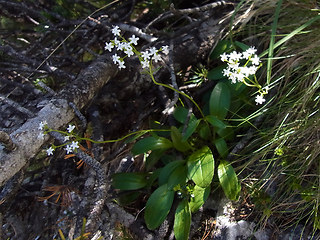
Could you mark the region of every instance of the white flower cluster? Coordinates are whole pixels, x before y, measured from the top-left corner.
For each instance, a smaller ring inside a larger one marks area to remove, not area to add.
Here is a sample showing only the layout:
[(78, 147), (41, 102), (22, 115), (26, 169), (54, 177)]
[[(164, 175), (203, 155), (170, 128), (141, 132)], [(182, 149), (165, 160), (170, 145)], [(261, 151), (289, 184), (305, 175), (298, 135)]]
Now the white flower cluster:
[[(124, 61), (124, 58), (133, 56), (134, 54), (138, 55), (143, 68), (149, 68), (150, 61), (152, 60), (155, 62), (157, 62), (161, 60), (161, 58), (159, 54), (160, 50), (161, 52), (167, 55), (169, 52), (168, 46), (164, 46), (158, 50), (154, 47), (142, 52), (141, 53), (136, 50), (134, 46), (138, 44), (139, 37), (137, 37), (133, 35), (129, 38), (129, 42), (122, 37), (120, 33), (121, 31), (119, 27), (118, 26), (114, 26), (112, 30), (112, 32), (115, 37), (114, 39), (109, 42), (105, 42), (105, 50), (107, 50), (111, 52), (113, 49), (124, 52), (125, 56), (124, 57), (120, 57), (116, 52), (112, 57), (114, 64), (117, 64), (119, 69), (123, 69), (126, 68)], [(121, 40), (117, 39), (119, 38), (123, 39)]]
[[(254, 53), (256, 53), (256, 49), (252, 47), (251, 47), (242, 53), (237, 53), (239, 52), (234, 51), (229, 54), (224, 53), (219, 57), (221, 57), (221, 61), (225, 62), (229, 63), (228, 64), (227, 68), (223, 70), (223, 75), (227, 77), (234, 83), (238, 82), (242, 82), (251, 75), (254, 75), (258, 69), (260, 64), (260, 58)], [(240, 62), (241, 60), (245, 60), (247, 62), (242, 66), (240, 66)]]
[[(38, 138), (41, 139), (43, 139), (46, 132), (45, 133), (46, 128), (48, 130), (47, 122), (45, 121), (41, 121), (38, 128), (41, 132), (38, 134)], [(68, 154), (69, 154), (76, 150), (78, 147), (79, 149), (79, 142), (77, 141), (72, 141), (70, 144), (66, 145), (65, 151), (66, 149), (67, 153)], [(70, 135), (66, 135), (64, 138), (65, 143), (66, 142), (70, 140), (70, 136), (72, 136), (72, 132), (76, 126), (69, 124), (67, 131)], [(46, 150), (48, 156), (53, 155), (54, 149), (55, 151), (56, 146), (52, 145), (51, 147)]]
[[(249, 77), (255, 74), (260, 66), (260, 58), (256, 54), (257, 50), (253, 47), (251, 47), (242, 53), (234, 51), (229, 54), (224, 53), (220, 55), (221, 61), (227, 62), (227, 67), (223, 71), (223, 75), (229, 78), (232, 83), (242, 82), (248, 86), (254, 87), (258, 87), (259, 96), (258, 94), (255, 99), (256, 104), (263, 104), (265, 101), (264, 95), (268, 93), (268, 87), (262, 88), (257, 81), (253, 81)], [(243, 62), (243, 66), (239, 64)], [(256, 79), (254, 75), (255, 80)]]

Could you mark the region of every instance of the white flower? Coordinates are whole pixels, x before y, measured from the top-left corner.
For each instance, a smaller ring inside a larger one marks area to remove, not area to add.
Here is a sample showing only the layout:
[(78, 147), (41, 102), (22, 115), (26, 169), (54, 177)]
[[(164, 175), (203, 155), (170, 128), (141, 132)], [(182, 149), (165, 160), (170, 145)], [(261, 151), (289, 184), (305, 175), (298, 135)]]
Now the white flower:
[(79, 148), (78, 143), (78, 141), (72, 141), (71, 145), (69, 146), (73, 149), (72, 150), (78, 149), (76, 148)]
[(151, 54), (148, 52), (148, 50), (145, 51), (140, 53), (142, 54), (141, 57), (142, 55), (142, 59), (143, 57), (145, 61), (149, 59)]
[(47, 122), (45, 121), (41, 121), (38, 128), (40, 130), (44, 130), (42, 129), (46, 126), (44, 125), (47, 125)]
[(125, 69), (127, 67), (124, 65), (124, 61), (119, 61), (118, 64), (119, 64), (118, 67), (119, 69), (123, 69), (121, 68)]
[(154, 47), (153, 47), (149, 49), (150, 55), (155, 55), (157, 53), (157, 49)]
[(170, 54), (169, 53), (169, 46), (167, 45), (163, 46), (162, 47), (162, 52), (166, 55)]
[(120, 61), (120, 57), (116, 54), (115, 53), (112, 57), (114, 64), (116, 64)]
[(134, 55), (133, 49), (130, 45), (126, 47), (125, 51), (124, 51), (127, 56), (129, 57)]
[(231, 72), (229, 67), (225, 68), (227, 69), (223, 69), (223, 76), (229, 77), (232, 73), (233, 72)]
[(121, 43), (120, 42), (120, 41), (115, 37), (113, 41), (115, 46), (116, 46)]
[(249, 57), (255, 54), (257, 50), (253, 47), (251, 47), (248, 49), (244, 52), (243, 51), (243, 56), (245, 59), (249, 59)]
[(258, 69), (258, 67), (254, 66), (250, 66), (249, 68), (248, 66), (248, 71), (249, 75), (254, 75)]
[(114, 35), (115, 36), (120, 36), (120, 33), (121, 29), (120, 31), (119, 26), (114, 26), (112, 30), (112, 32)]
[(71, 145), (67, 145), (65, 149), (67, 152), (67, 154), (69, 154), (73, 152), (73, 149)]
[(137, 41), (139, 40), (139, 37), (137, 37), (134, 35), (132, 35), (131, 38), (129, 38), (131, 44), (137, 45)]
[(257, 55), (253, 55), (255, 56), (251, 58), (251, 60), (252, 64), (257, 65), (261, 64), (260, 63), (260, 59)]
[(261, 104), (262, 104), (266, 101), (265, 100), (262, 94), (261, 95), (257, 95), (255, 99), (256, 105)]
[(45, 135), (43, 134), (45, 133), (41, 132), (38, 134), (38, 139), (39, 139), (43, 140)]
[(141, 61), (142, 67), (143, 68), (149, 68), (149, 61), (147, 60), (143, 60), (145, 61)]
[(117, 50), (121, 50), (120, 51), (124, 49), (125, 45), (123, 42), (119, 42), (117, 45)]
[(230, 70), (237, 71), (239, 67), (239, 62), (232, 62), (228, 64), (228, 65), (230, 69)]
[(105, 43), (105, 45), (104, 49), (110, 51), (111, 53), (113, 46), (114, 48), (114, 44), (111, 42), (107, 43)]
[(52, 147), (52, 146), (46, 150), (48, 156), (53, 155), (53, 153), (54, 149)]
[(70, 140), (70, 136), (65, 136), (64, 138), (64, 142), (66, 142)]
[(231, 52), (229, 55), (229, 59), (230, 57), (229, 61), (235, 61), (233, 62), (239, 61), (242, 57), (242, 53), (238, 53), (235, 51)]
[(70, 133), (74, 130), (75, 126), (70, 124), (69, 125), (67, 129), (68, 132)]
[(157, 62), (161, 60), (161, 56), (157, 54), (156, 54), (151, 58), (155, 61), (154, 62), (158, 63)]
[(221, 61), (226, 62), (224, 61), (228, 61), (228, 55), (225, 53), (224, 53), (220, 55)]

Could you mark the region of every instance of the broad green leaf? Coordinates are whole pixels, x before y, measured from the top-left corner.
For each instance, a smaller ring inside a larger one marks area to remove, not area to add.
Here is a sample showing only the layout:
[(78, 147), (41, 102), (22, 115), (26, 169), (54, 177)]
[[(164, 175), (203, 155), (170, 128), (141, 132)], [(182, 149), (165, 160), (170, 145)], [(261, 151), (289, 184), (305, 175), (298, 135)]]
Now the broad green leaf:
[(182, 136), (178, 129), (174, 126), (172, 126), (171, 129), (171, 137), (173, 145), (178, 151), (184, 152), (190, 150), (191, 148), (190, 144), (186, 141), (184, 141), (182, 140)]
[(208, 197), (210, 193), (210, 185), (206, 188), (199, 187), (198, 185), (195, 185), (193, 192), (194, 197), (191, 198), (189, 204), (192, 213), (193, 213), (199, 210), (202, 205), (204, 204)]
[(199, 130), (198, 132), (201, 138), (205, 140), (209, 140), (211, 136), (211, 130), (208, 124), (204, 122), (199, 126)]
[(231, 50), (232, 49), (232, 45), (231, 41), (227, 40), (220, 40), (212, 51), (210, 55), (210, 59), (219, 59), (221, 54), (222, 54)]
[(183, 134), (182, 141), (187, 141), (188, 138), (194, 133), (198, 126), (201, 121), (202, 120), (198, 120), (195, 118), (191, 118), (188, 123), (185, 133)]
[(228, 86), (223, 82), (218, 82), (211, 93), (209, 105), (210, 114), (215, 116), (219, 118), (219, 119), (223, 119), (226, 117), (228, 110), (230, 106), (231, 95)]
[(175, 213), (174, 226), (174, 234), (176, 239), (179, 240), (188, 240), (189, 236), (190, 229), (191, 223), (191, 213), (188, 201), (185, 198), (184, 200), (180, 202), (177, 208)]
[(228, 66), (225, 64), (221, 64), (223, 65), (219, 65), (219, 66), (212, 69), (208, 72), (207, 77), (210, 80), (217, 80), (224, 79), (227, 77), (223, 75), (223, 69), (224, 69)]
[(174, 118), (179, 122), (183, 124), (186, 120), (188, 115), (188, 109), (187, 109), (183, 107), (179, 106), (175, 108), (173, 114)]
[(233, 140), (234, 138), (234, 132), (232, 127), (228, 127), (224, 128), (223, 129), (221, 128), (216, 131), (218, 135), (222, 138), (226, 140)]
[(238, 200), (241, 189), (241, 185), (239, 184), (237, 176), (233, 168), (230, 163), (224, 160), (219, 164), (218, 169), (218, 177), (223, 190), (225, 194), (230, 200), (235, 200), (233, 201)]
[(240, 48), (242, 51), (246, 51), (249, 47), (249, 46), (241, 42), (237, 41), (234, 42), (236, 46)]
[[(189, 111), (188, 110), (188, 109), (178, 106), (180, 107), (175, 108), (173, 115), (175, 119), (179, 122), (183, 124), (185, 124), (187, 120), (188, 120), (188, 124), (185, 133), (183, 134), (182, 141), (187, 141), (188, 138), (193, 134), (197, 127), (200, 122), (200, 120), (198, 120), (192, 112), (190, 116), (188, 116)], [(187, 118), (191, 118), (189, 119)]]
[(133, 190), (140, 189), (146, 186), (148, 182), (146, 176), (146, 174), (142, 173), (117, 173), (112, 176), (113, 181), (112, 184), (115, 189), (126, 190)]
[(194, 181), (196, 185), (205, 188), (209, 186), (211, 184), (214, 173), (214, 159), (211, 151), (209, 147), (206, 146), (201, 149), (198, 150), (191, 155), (189, 157), (187, 161), (188, 171), (188, 177)]
[[(179, 122), (183, 124), (184, 124), (187, 118), (188, 118), (189, 110), (183, 107), (179, 106), (175, 108), (173, 114), (174, 118)], [(196, 120), (195, 114), (191, 113), (190, 118), (192, 120)]]
[(165, 150), (170, 148), (173, 146), (171, 141), (165, 138), (159, 137), (154, 137), (150, 136), (152, 137), (147, 137), (140, 140), (136, 143), (135, 144), (132, 149), (132, 153), (135, 155), (148, 152), (150, 150), (162, 149)]
[[(239, 96), (247, 87), (246, 85), (241, 82), (232, 83), (231, 81), (227, 81), (226, 83), (228, 86), (231, 92), (232, 97), (235, 98)], [(250, 76), (249, 78), (251, 78)]]
[(208, 122), (213, 126), (219, 129), (225, 129), (227, 126), (223, 121), (219, 119), (215, 116), (211, 115), (208, 115), (205, 117)]
[(223, 138), (219, 138), (214, 141), (215, 146), (219, 154), (222, 158), (226, 158), (228, 155), (229, 154), (228, 147), (224, 139)]
[(185, 161), (181, 160), (177, 160), (169, 163), (164, 167), (162, 169), (159, 176), (159, 185), (162, 185), (168, 182), (169, 178), (173, 171), (177, 168), (183, 168), (185, 163)]
[(153, 230), (160, 226), (167, 216), (171, 208), (173, 202), (174, 196), (174, 191), (168, 189), (166, 183), (155, 190), (151, 195), (148, 200), (146, 204), (144, 218), (148, 229)]
[(186, 165), (185, 165), (177, 167), (173, 170), (168, 179), (167, 185), (168, 187), (168, 189), (174, 189), (175, 186), (180, 185), (180, 186), (185, 184), (186, 183), (187, 175), (187, 169)]

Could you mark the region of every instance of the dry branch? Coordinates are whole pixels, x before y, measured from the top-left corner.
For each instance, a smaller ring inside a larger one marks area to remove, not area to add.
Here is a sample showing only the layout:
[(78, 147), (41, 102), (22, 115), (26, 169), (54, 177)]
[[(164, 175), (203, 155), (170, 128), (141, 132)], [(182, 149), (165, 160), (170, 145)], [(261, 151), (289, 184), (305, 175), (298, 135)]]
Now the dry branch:
[(27, 161), (38, 153), (44, 143), (48, 140), (48, 136), (43, 139), (39, 138), (39, 123), (42, 121), (47, 121), (49, 127), (53, 129), (58, 129), (71, 121), (75, 115), (72, 109), (69, 105), (69, 102), (73, 102), (78, 109), (82, 109), (95, 95), (101, 87), (107, 83), (110, 79), (116, 75), (117, 71), (116, 67), (110, 62), (105, 59), (101, 58), (84, 70), (75, 81), (63, 90), (44, 107), (38, 112), (36, 117), (30, 119), (26, 122), (17, 130), (10, 134), (10, 138), (16, 146), (15, 150), (9, 153), (4, 152), (0, 152), (0, 186), (1, 186), (21, 169), (27, 162)]

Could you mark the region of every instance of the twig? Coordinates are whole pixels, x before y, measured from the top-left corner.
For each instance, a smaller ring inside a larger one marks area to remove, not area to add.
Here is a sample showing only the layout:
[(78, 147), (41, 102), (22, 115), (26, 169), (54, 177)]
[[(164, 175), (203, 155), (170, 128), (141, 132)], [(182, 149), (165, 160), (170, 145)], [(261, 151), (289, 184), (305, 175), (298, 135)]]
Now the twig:
[(154, 42), (159, 39), (157, 38), (152, 36), (142, 31), (140, 28), (126, 24), (122, 23), (118, 23), (120, 24), (117, 24), (121, 30), (128, 31), (133, 33), (149, 42)]
[[(75, 154), (78, 158), (82, 160), (96, 172), (96, 173), (98, 184), (96, 196), (92, 209), (89, 214), (87, 221), (86, 227), (86, 231), (93, 233), (96, 229), (96, 225), (98, 224), (100, 215), (107, 196), (107, 187), (105, 173), (103, 167), (100, 162), (93, 158), (88, 155), (81, 150), (79, 149), (77, 153)], [(61, 134), (57, 132), (50, 132), (50, 134), (60, 142), (64, 142), (64, 136)]]
[(175, 9), (173, 4), (171, 4), (170, 9), (170, 11), (168, 11), (162, 14), (157, 17), (147, 25), (145, 29), (148, 30), (151, 26), (160, 21), (162, 21), (169, 18), (174, 16), (178, 14), (180, 15), (187, 14), (191, 14), (195, 13), (202, 14), (202, 12), (207, 11), (216, 7), (224, 5), (231, 4), (233, 5), (234, 3), (223, 1), (217, 1), (219, 2), (215, 2), (204, 5), (205, 6), (191, 8), (185, 9)]
[(31, 118), (34, 117), (35, 114), (29, 110), (21, 106), (17, 103), (15, 101), (11, 100), (10, 99), (6, 97), (1, 94), (0, 95), (0, 101), (2, 101), (14, 108), (20, 112), (25, 114), (29, 117)]
[(69, 105), (73, 110), (76, 116), (78, 117), (82, 124), (82, 128), (85, 129), (87, 125), (87, 121), (86, 118), (80, 111), (73, 102), (69, 102)]
[[(166, 65), (170, 73), (170, 77), (171, 81), (173, 87), (178, 90), (178, 86), (176, 81), (176, 77), (174, 69), (173, 58), (173, 42), (171, 39), (170, 44), (169, 58), (169, 62), (168, 66)], [(163, 111), (162, 113), (165, 114), (169, 114), (173, 112), (174, 105), (178, 102), (179, 96), (178, 92), (174, 91), (174, 97), (173, 99)]]

